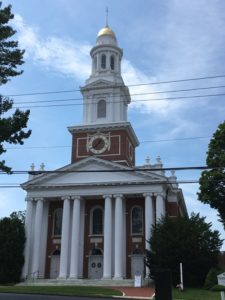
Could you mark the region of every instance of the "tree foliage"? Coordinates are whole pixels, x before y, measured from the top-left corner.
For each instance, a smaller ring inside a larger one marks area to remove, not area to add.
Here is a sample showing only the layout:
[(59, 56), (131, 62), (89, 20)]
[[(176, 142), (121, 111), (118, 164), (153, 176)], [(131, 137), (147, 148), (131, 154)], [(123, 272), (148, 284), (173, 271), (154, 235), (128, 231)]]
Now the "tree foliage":
[[(23, 71), (16, 68), (24, 63), (23, 59), (24, 51), (18, 48), (18, 42), (12, 39), (16, 31), (7, 23), (15, 17), (11, 12), (11, 5), (1, 8), (2, 3), (0, 1), (0, 85), (5, 84), (13, 77), (20, 75)], [(23, 140), (29, 137), (31, 133), (31, 130), (26, 131), (22, 130), (27, 127), (27, 124), (29, 116), (29, 110), (23, 112), (17, 108), (14, 113), (10, 116), (5, 117), (5, 113), (9, 111), (13, 106), (13, 101), (7, 97), (0, 95), (0, 155), (7, 151), (4, 147), (4, 143), (17, 144), (24, 144)], [(9, 173), (11, 169), (5, 165), (5, 161), (3, 159), (0, 163), (0, 169)]]
[(17, 282), (20, 280), (22, 269), (24, 262), (24, 255), (23, 255), (25, 240), (25, 234), (24, 223), (22, 219), (18, 217), (16, 213), (14, 213), (9, 217), (7, 217), (0, 219), (0, 246), (1, 244), (0, 251), (0, 283), (12, 283)]
[(206, 274), (211, 267), (217, 264), (217, 257), (223, 240), (220, 240), (218, 231), (211, 231), (211, 223), (206, 223), (204, 217), (200, 217), (199, 214), (192, 214), (190, 218), (186, 217), (180, 217), (173, 219), (166, 217), (160, 220), (152, 229), (152, 236), (150, 240), (150, 251), (147, 251), (147, 256), (146, 263), (150, 268), (152, 276), (157, 268), (170, 268), (172, 272), (174, 286), (180, 283), (179, 263), (183, 262), (184, 280), (185, 285), (194, 286), (199, 286), (203, 284)]
[(202, 202), (208, 204), (213, 208), (217, 209), (220, 220), (223, 224), (225, 229), (225, 122), (221, 123), (217, 130), (214, 134), (209, 144), (208, 149), (206, 162), (208, 167), (218, 167), (215, 169), (207, 170), (202, 172), (200, 180), (200, 190), (198, 194), (198, 199)]

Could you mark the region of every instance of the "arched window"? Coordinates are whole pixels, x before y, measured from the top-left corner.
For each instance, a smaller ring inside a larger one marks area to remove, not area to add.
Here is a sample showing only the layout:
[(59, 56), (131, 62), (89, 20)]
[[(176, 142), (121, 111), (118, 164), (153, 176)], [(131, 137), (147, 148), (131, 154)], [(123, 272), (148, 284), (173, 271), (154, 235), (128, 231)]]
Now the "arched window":
[(102, 208), (98, 207), (97, 207), (93, 209), (92, 214), (92, 220), (91, 234), (98, 235), (102, 235), (103, 233), (103, 212)]
[(106, 55), (104, 54), (102, 54), (101, 59), (101, 67), (102, 69), (106, 69)]
[(61, 208), (59, 208), (54, 211), (53, 226), (53, 235), (61, 235), (62, 227), (62, 213), (63, 209)]
[(106, 116), (106, 101), (104, 100), (100, 100), (97, 105), (97, 118), (105, 118)]
[(140, 207), (136, 206), (132, 208), (131, 217), (131, 228), (132, 234), (142, 234), (143, 232), (143, 209)]
[(115, 68), (115, 59), (113, 55), (111, 55), (110, 60), (110, 64), (111, 70), (114, 70)]

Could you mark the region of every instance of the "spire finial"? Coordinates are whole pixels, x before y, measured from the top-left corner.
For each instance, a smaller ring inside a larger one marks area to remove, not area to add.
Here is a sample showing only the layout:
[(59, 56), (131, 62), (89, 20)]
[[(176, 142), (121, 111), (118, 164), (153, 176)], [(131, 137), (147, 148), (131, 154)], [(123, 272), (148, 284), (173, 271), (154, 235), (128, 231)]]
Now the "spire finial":
[(108, 27), (108, 14), (109, 12), (108, 7), (106, 7), (106, 27)]

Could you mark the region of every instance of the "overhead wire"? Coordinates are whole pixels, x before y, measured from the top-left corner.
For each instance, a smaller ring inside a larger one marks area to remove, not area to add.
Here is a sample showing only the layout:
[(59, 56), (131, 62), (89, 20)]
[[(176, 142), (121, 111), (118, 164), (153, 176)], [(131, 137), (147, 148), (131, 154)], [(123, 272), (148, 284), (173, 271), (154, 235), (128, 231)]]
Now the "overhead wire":
[[(176, 171), (197, 170), (216, 170), (225, 169), (225, 166), (215, 166), (211, 167), (207, 166), (193, 166), (173, 167), (156, 167), (147, 166), (143, 167), (137, 167), (126, 169), (120, 169), (114, 170), (116, 169), (100, 170), (97, 169), (95, 170), (49, 170), (51, 171), (43, 170), (36, 171), (32, 170), (12, 170), (10, 175), (15, 174), (30, 174), (34, 175), (47, 174), (59, 174), (80, 173), (108, 173), (129, 172), (153, 172), (162, 171), (160, 172), (169, 171)], [(4, 171), (0, 171), (0, 175), (8, 173)]]
[[(225, 88), (225, 85), (221, 85), (219, 86), (215, 86), (203, 87), (184, 89), (172, 90), (158, 91), (141, 93), (129, 94), (123, 94), (123, 96), (135, 96), (152, 95), (156, 94), (173, 93), (184, 92), (201, 90), (216, 89), (221, 88)], [(14, 104), (24, 104), (43, 103), (59, 102), (70, 101), (81, 101), (84, 99), (82, 98), (68, 98), (64, 99), (58, 99), (44, 100), (26, 101), (20, 102), (14, 101)], [(115, 98), (121, 95), (119, 94), (114, 94), (116, 95), (111, 95), (110, 98)]]
[[(170, 180), (164, 180), (151, 182), (151, 181), (146, 182), (147, 185), (167, 184), (194, 184), (199, 183), (199, 180), (195, 179), (189, 179), (185, 180), (178, 180), (174, 181)], [(49, 188), (50, 187), (54, 188), (55, 187), (59, 187), (59, 185), (47, 184), (49, 185), (37, 184), (28, 184), (27, 187)], [(21, 188), (21, 184), (17, 183), (7, 184), (9, 183), (0, 185), (0, 188)], [(223, 180), (214, 180), (212, 179), (209, 181), (214, 182), (218, 182), (225, 183), (225, 181)], [(68, 186), (72, 186), (75, 184), (73, 183), (67, 183)], [(123, 183), (120, 183), (120, 185), (123, 185)], [(124, 183), (125, 186), (128, 183)]]
[[(145, 83), (133, 84), (127, 85), (125, 86), (132, 87), (137, 86), (156, 85), (172, 83), (184, 82), (193, 81), (203, 80), (212, 79), (225, 78), (225, 75), (221, 74), (223, 75), (206, 76), (202, 77), (187, 78), (185, 79), (180, 79), (164, 81), (153, 82)], [(30, 93), (12, 94), (5, 95), (3, 96), (10, 97), (29, 96), (39, 95), (50, 94), (66, 93), (75, 92), (80, 92), (80, 87), (79, 89), (65, 90), (54, 91), (36, 92)], [(124, 85), (115, 85), (112, 87), (123, 87)], [(104, 87), (97, 87), (94, 89), (101, 89)]]
[[(188, 96), (172, 97), (159, 98), (151, 99), (146, 99), (132, 100), (132, 104), (134, 102), (149, 102), (156, 101), (175, 100), (183, 100), (190, 99), (201, 98), (216, 97), (225, 96), (225, 93), (220, 93), (218, 94), (199, 95)], [(13, 106), (14, 109), (29, 108), (27, 109), (35, 108), (54, 107), (62, 107), (79, 106), (94, 105), (95, 103), (90, 102), (88, 103), (78, 103), (60, 104), (42, 105), (23, 106)], [(107, 103), (121, 103), (124, 101), (107, 101)]]
[[(154, 143), (165, 142), (182, 141), (190, 140), (207, 139), (212, 138), (212, 136), (207, 136), (203, 137), (192, 137), (182, 138), (170, 139), (152, 140), (148, 140), (140, 141), (140, 144), (147, 143)], [(8, 147), (4, 149), (9, 150), (16, 150), (33, 149), (40, 149), (65, 148), (71, 148), (71, 145), (66, 145), (48, 146), (27, 146), (21, 145), (21, 147)]]

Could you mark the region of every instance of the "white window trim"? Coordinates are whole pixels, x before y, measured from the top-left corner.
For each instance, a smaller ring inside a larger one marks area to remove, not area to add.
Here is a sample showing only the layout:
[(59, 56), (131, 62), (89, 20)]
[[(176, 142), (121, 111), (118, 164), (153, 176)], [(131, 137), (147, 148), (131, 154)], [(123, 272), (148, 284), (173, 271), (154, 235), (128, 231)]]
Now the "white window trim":
[[(97, 205), (93, 207), (92, 207), (90, 211), (90, 219), (89, 234), (90, 232), (89, 236), (103, 236), (104, 234), (104, 210), (102, 206), (98, 205)], [(93, 231), (93, 211), (98, 208), (102, 210), (102, 233), (100, 234), (94, 234)]]

